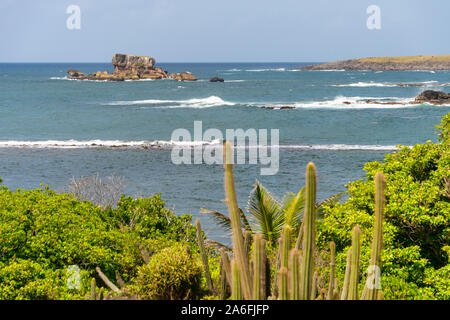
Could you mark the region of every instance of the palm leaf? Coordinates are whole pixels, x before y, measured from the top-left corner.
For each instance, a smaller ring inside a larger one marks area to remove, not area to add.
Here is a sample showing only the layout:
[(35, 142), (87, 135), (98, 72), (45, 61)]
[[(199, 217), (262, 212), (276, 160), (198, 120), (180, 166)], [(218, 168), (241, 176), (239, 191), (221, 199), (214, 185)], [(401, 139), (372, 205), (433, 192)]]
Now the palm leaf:
[(203, 213), (210, 215), (220, 227), (221, 226), (225, 231), (227, 231), (231, 232), (231, 221), (229, 217), (217, 211), (212, 211), (202, 208), (201, 207), (200, 212)]
[(285, 216), (285, 224), (290, 226), (297, 232), (301, 223), (302, 218), (304, 209), (305, 201), (305, 188), (302, 188), (297, 194), (291, 193), (286, 194), (283, 199), (283, 212)]
[(242, 228), (251, 232), (252, 234), (253, 232), (251, 226), (245, 214), (241, 208), (239, 208), (241, 219)]
[(251, 214), (250, 218), (252, 221), (256, 232), (263, 234), (266, 240), (273, 245), (276, 245), (276, 242), (280, 235), (284, 222), (284, 216), (280, 205), (276, 198), (257, 181), (256, 182), (249, 196), (247, 211)]
[(223, 249), (227, 250), (225, 251), (232, 252), (232, 249), (229, 247), (221, 243), (210, 239), (206, 239), (205, 242), (205, 247), (208, 248), (213, 247), (217, 249), (225, 248)]
[[(224, 214), (217, 211), (212, 211), (202, 208), (201, 207), (200, 212), (203, 213), (210, 215), (213, 218), (217, 224), (221, 226), (224, 230), (232, 232), (231, 231), (231, 221), (229, 217)], [(241, 208), (239, 208), (240, 213), (241, 217), (241, 221), (242, 229), (248, 230), (249, 231), (253, 233), (252, 229), (246, 216), (244, 212), (243, 212)]]

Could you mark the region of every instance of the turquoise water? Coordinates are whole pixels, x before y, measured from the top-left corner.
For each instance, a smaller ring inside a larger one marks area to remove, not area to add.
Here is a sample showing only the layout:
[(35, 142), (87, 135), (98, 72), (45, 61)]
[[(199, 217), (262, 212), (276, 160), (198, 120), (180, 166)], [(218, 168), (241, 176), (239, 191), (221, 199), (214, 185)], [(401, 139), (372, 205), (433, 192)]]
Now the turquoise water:
[[(236, 165), (237, 192), (241, 206), (245, 207), (247, 196), (256, 178), (279, 197), (289, 191), (295, 192), (303, 185), (305, 165), (314, 160), (318, 169), (320, 199), (344, 190), (346, 182), (364, 177), (363, 163), (381, 159), (398, 144), (411, 145), (435, 139), (435, 127), (449, 110), (449, 106), (407, 105), (408, 101), (425, 89), (449, 91), (450, 72), (397, 72), (293, 71), (300, 63), (217, 63), (213, 64), (163, 63), (157, 64), (170, 72), (190, 71), (201, 80), (194, 82), (179, 82), (171, 80), (111, 82), (75, 81), (66, 79), (65, 69), (72, 68), (88, 73), (113, 69), (110, 63), (70, 64), (0, 64), (0, 175), (9, 188), (33, 188), (44, 182), (54, 189), (60, 189), (69, 183), (71, 178), (95, 174), (124, 176), (127, 184), (125, 192), (137, 196), (145, 196), (160, 192), (168, 207), (179, 213), (188, 213), (198, 217), (201, 207), (225, 211), (221, 165), (174, 165), (171, 161), (170, 142), (173, 129), (185, 128), (192, 132), (194, 121), (202, 120), (203, 128), (234, 129), (280, 129), (280, 168), (278, 174), (271, 176), (260, 176), (260, 165)], [(210, 237), (216, 240), (223, 240), (224, 234), (206, 216), (201, 219)], [(295, 110), (264, 110), (263, 105), (293, 105)], [(397, 102), (393, 105), (377, 105), (365, 103), (366, 99)], [(223, 76), (225, 83), (209, 83), (209, 77)], [(400, 83), (417, 84), (421, 86), (399, 87)]]

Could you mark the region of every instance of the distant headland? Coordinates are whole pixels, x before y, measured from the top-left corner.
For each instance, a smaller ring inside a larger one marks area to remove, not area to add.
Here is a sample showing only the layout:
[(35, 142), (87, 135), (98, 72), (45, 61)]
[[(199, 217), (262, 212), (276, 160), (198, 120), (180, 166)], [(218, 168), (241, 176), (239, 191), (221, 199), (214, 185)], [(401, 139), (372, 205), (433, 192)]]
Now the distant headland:
[(113, 56), (112, 61), (114, 68), (113, 74), (108, 73), (108, 71), (99, 71), (93, 74), (86, 75), (82, 72), (77, 70), (69, 69), (66, 72), (70, 75), (69, 79), (82, 80), (118, 81), (131, 80), (153, 80), (170, 78), (175, 80), (184, 81), (197, 81), (196, 77), (188, 72), (174, 73), (170, 74), (160, 67), (155, 67), (155, 60), (153, 57), (122, 54), (118, 53)]
[(339, 61), (306, 66), (298, 68), (300, 70), (320, 71), (321, 70), (344, 70), (348, 71), (357, 70), (384, 71), (402, 71), (425, 70), (450, 70), (450, 55), (426, 55), (422, 56), (408, 56), (363, 58)]

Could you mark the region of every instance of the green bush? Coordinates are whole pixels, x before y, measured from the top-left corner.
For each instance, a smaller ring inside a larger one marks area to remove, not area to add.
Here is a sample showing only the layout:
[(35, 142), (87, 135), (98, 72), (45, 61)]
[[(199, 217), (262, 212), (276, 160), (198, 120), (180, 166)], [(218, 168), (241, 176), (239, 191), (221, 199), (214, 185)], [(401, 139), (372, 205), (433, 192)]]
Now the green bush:
[[(178, 216), (164, 208), (164, 204), (159, 195), (150, 198), (134, 200), (130, 197), (122, 197), (117, 209), (102, 209), (86, 201), (79, 201), (69, 194), (58, 194), (47, 188), (43, 189), (10, 191), (5, 187), (0, 187), (0, 299), (71, 299), (84, 298), (88, 294), (90, 277), (96, 277), (98, 285), (103, 285), (94, 268), (98, 266), (111, 279), (115, 279), (116, 270), (128, 284), (137, 273), (138, 267), (144, 264), (142, 248), (150, 255), (178, 242), (189, 243), (196, 250), (195, 227), (190, 222), (191, 216)], [(66, 283), (67, 277), (66, 270), (69, 265), (77, 265), (82, 271), (82, 290), (68, 290)]]
[[(359, 224), (363, 232), (361, 257), (364, 262), (361, 267), (362, 274), (367, 270), (373, 231), (374, 194), (373, 177), (378, 170), (385, 174), (387, 182), (385, 219), (383, 224), (384, 232), (384, 247), (382, 255), (382, 284), (386, 299), (450, 299), (450, 287), (448, 281), (448, 259), (450, 204), (450, 150), (449, 146), (450, 114), (447, 114), (439, 127), (439, 142), (415, 145), (411, 148), (403, 147), (392, 154), (386, 155), (384, 162), (371, 162), (366, 164), (364, 168), (367, 173), (367, 179), (349, 183), (347, 187), (347, 202), (326, 206), (324, 218), (319, 222), (318, 240), (324, 249), (330, 241), (335, 241), (338, 252), (338, 261), (345, 260), (345, 253), (351, 242), (350, 235), (354, 225)], [(337, 270), (341, 281), (343, 280), (343, 268)]]
[[(67, 274), (66, 269), (62, 269), (54, 270), (46, 268), (39, 264), (30, 260), (18, 260), (12, 262), (7, 265), (0, 265), (0, 300), (9, 300), (13, 299), (18, 300), (39, 299), (43, 300), (54, 299), (79, 299), (82, 297), (76, 289), (69, 289), (66, 284), (67, 278)], [(86, 273), (84, 270), (81, 274), (82, 278), (87, 279)]]
[(195, 299), (199, 297), (202, 291), (201, 287), (202, 267), (198, 257), (194, 256), (187, 252), (186, 246), (179, 244), (164, 249), (160, 252), (152, 256), (149, 263), (139, 268), (138, 275), (135, 280), (136, 292), (140, 299), (164, 299), (162, 300), (174, 299), (178, 300), (185, 299)]

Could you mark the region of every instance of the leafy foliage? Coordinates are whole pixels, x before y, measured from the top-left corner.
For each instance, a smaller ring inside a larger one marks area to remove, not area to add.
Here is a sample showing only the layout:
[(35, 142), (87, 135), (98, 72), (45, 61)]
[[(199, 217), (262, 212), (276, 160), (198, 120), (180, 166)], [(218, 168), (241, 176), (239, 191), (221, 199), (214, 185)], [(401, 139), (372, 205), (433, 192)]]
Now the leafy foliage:
[(152, 257), (149, 263), (139, 268), (137, 277), (135, 281), (137, 288), (137, 293), (140, 298), (145, 299), (160, 300), (179, 299), (194, 299), (199, 297), (202, 291), (200, 284), (202, 275), (202, 268), (198, 257), (191, 256), (186, 249), (186, 247), (180, 244), (176, 244), (163, 250)]
[[(0, 298), (7, 299), (73, 299), (85, 297), (88, 291), (90, 278), (97, 275), (94, 268), (99, 266), (107, 276), (114, 280), (116, 270), (128, 282), (136, 276), (138, 268), (144, 263), (142, 249), (151, 255), (176, 243), (189, 243), (196, 249), (195, 227), (190, 224), (191, 216), (178, 216), (166, 208), (159, 195), (143, 199), (135, 199), (123, 196), (115, 209), (103, 209), (86, 201), (80, 201), (68, 194), (57, 194), (48, 188), (13, 192), (4, 187), (0, 187)], [(66, 270), (69, 265), (78, 265), (82, 272), (82, 287), (79, 291), (67, 289), (66, 281), (68, 276)], [(103, 282), (98, 278), (98, 284)]]
[[(331, 241), (335, 242), (340, 253), (339, 259), (343, 260), (351, 241), (349, 234), (354, 225), (358, 224), (363, 228), (361, 256), (368, 256), (370, 251), (369, 247), (373, 231), (374, 193), (373, 177), (377, 171), (382, 171), (387, 178), (385, 219), (384, 224), (384, 247), (382, 257), (382, 284), (386, 299), (450, 299), (450, 289), (448, 282), (448, 259), (448, 253), (446, 249), (449, 244), (450, 195), (448, 182), (450, 178), (450, 154), (448, 134), (450, 129), (450, 114), (447, 114), (439, 127), (439, 143), (433, 143), (429, 141), (425, 144), (416, 145), (411, 148), (402, 146), (396, 153), (386, 155), (384, 162), (371, 162), (366, 164), (364, 168), (367, 173), (367, 179), (349, 183), (347, 187), (348, 198), (346, 202), (324, 206), (325, 216), (319, 224), (318, 238), (323, 248)], [(362, 275), (368, 266), (366, 263), (362, 268)], [(338, 270), (342, 281), (343, 270)]]

